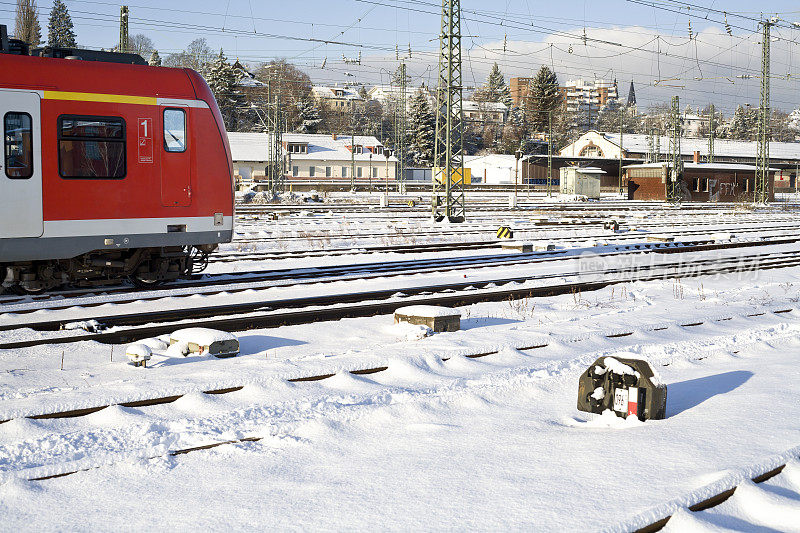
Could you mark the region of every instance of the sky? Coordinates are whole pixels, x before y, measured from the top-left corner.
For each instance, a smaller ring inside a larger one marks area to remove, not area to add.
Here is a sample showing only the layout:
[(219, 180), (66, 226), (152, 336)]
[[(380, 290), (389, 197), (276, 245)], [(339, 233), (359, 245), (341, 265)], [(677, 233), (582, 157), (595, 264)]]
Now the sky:
[[(482, 85), (493, 62), (497, 62), (506, 78), (532, 75), (544, 63), (554, 69), (562, 83), (572, 78), (617, 80), (624, 98), (633, 80), (640, 107), (667, 101), (677, 93), (683, 106), (703, 107), (709, 102), (730, 113), (737, 104), (759, 105), (760, 39), (757, 22), (762, 13), (753, 11), (753, 2), (692, 0), (683, 3), (670, 0), (563, 0), (559, 2), (531, 0), (482, 1), (462, 0), (463, 76), (466, 90)], [(222, 48), (227, 56), (252, 64), (283, 57), (296, 64), (318, 83), (387, 83), (399, 60), (404, 59), (415, 84), (435, 84), (441, 3), (436, 0), (341, 0), (290, 2), (247, 0), (137, 0), (130, 4), (130, 34), (143, 33), (153, 40), (162, 57), (185, 48), (192, 40), (203, 36), (214, 50)], [(800, 5), (782, 0), (761, 5), (769, 16), (778, 15), (782, 21), (773, 30), (772, 55), (772, 108), (790, 111), (800, 106), (800, 30), (790, 24), (800, 20)], [(65, 0), (74, 20), (79, 45), (92, 48), (111, 47), (118, 41), (119, 3), (96, 0)], [(0, 0), (0, 22), (13, 26), (14, 0)], [(45, 26), (53, 0), (38, 0), (41, 24)], [(731, 34), (726, 33), (725, 20), (730, 24)]]

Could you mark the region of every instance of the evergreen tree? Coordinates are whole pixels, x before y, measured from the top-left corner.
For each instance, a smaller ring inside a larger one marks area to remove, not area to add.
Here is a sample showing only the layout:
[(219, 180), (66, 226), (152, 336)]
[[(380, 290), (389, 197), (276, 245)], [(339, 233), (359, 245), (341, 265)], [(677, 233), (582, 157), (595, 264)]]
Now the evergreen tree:
[(38, 8), (35, 0), (17, 0), (15, 16), (15, 37), (25, 42), (31, 46), (38, 46), (41, 42), (41, 27), (38, 20)]
[(499, 68), (498, 64), (495, 62), (488, 76), (486, 86), (476, 91), (473, 97), (476, 101), (491, 102), (499, 102), (504, 104), (510, 108), (511, 104), (510, 89), (506, 84), (502, 73)]
[(154, 49), (152, 52), (148, 61), (149, 66), (162, 66), (162, 61), (159, 55), (157, 50)]
[[(403, 77), (401, 76), (402, 70), (401, 66), (398, 66), (394, 73), (391, 81), (391, 85), (399, 88), (403, 81)], [(411, 85), (411, 79), (408, 73), (408, 68), (406, 68), (405, 80), (405, 84), (407, 87)]]
[(76, 41), (76, 37), (73, 28), (73, 24), (66, 5), (60, 0), (55, 0), (52, 8), (48, 24), (48, 45), (54, 47), (68, 47), (73, 48), (77, 46)]
[(558, 78), (554, 72), (544, 64), (530, 83), (525, 106), (527, 113), (529, 126), (531, 131), (540, 132), (545, 132), (548, 128), (548, 115), (552, 111), (554, 120), (561, 102), (561, 96), (559, 92)]
[(237, 121), (237, 108), (239, 101), (239, 96), (236, 91), (236, 86), (238, 81), (236, 71), (228, 61), (221, 48), (219, 54), (212, 63), (210, 63), (204, 73), (206, 81), (214, 96), (222, 114), (227, 131), (236, 131)]
[(435, 117), (430, 108), (426, 95), (422, 90), (419, 90), (411, 100), (411, 108), (409, 120), (410, 144), (410, 155), (414, 163), (418, 165), (426, 164), (432, 164), (434, 156), (435, 130)]
[(746, 109), (743, 105), (739, 105), (735, 110), (733, 119), (730, 128), (729, 133), (730, 139), (745, 140), (755, 140), (757, 135), (758, 125), (758, 111), (748, 106)]
[(319, 111), (312, 99), (308, 98), (298, 103), (298, 111), (301, 124), (296, 130), (299, 133), (313, 134), (318, 132), (318, 129), (322, 120), (321, 120)]

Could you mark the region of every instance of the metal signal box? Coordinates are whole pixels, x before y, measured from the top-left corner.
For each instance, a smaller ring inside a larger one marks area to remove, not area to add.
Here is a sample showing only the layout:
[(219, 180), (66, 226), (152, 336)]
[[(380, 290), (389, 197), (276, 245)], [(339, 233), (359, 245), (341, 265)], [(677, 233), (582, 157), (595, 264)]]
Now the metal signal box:
[(580, 376), (577, 406), (579, 410), (599, 414), (609, 410), (621, 417), (635, 416), (640, 420), (665, 418), (666, 414), (667, 386), (659, 381), (648, 363), (645, 360), (605, 356), (599, 358)]

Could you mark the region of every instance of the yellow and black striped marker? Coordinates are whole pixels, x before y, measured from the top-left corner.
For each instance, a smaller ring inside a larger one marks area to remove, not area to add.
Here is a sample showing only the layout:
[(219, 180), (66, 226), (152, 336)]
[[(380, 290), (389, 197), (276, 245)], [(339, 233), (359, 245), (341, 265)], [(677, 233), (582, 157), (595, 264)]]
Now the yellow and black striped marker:
[(411, 207), (415, 207), (416, 203), (414, 200), (409, 200), (407, 203), (408, 206)]
[(498, 228), (497, 233), (497, 237), (501, 239), (509, 239), (513, 237), (513, 233), (510, 227), (504, 226), (502, 226)]

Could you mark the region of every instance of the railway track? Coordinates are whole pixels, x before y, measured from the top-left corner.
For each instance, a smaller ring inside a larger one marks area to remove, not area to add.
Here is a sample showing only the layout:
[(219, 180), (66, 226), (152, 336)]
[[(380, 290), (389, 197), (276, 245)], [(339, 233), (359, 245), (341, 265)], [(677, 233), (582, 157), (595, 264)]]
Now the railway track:
[[(223, 256), (215, 262), (276, 259), (380, 253), (419, 253), (439, 251), (473, 250), (495, 248), (504, 243), (496, 240), (448, 243), (443, 244), (433, 243), (409, 245), (364, 247), (352, 249), (340, 249), (333, 252), (305, 252), (298, 254), (291, 252), (267, 252), (263, 254), (232, 254)], [(277, 279), (286, 279), (289, 274), (300, 275), (304, 278), (329, 276), (332, 272), (342, 274), (349, 268), (352, 272), (359, 273), (369, 269), (385, 272), (387, 263), (362, 263), (349, 266), (315, 267), (311, 273), (299, 274), (297, 269), (254, 271), (244, 273), (195, 275), (189, 280), (166, 285), (165, 289), (175, 288), (202, 287), (241, 282), (258, 282)], [(7, 295), (0, 296), (0, 305), (11, 305), (24, 302), (40, 302), (62, 297), (73, 298), (99, 295), (140, 293), (143, 299), (152, 299), (141, 289), (129, 286), (110, 286), (105, 288), (70, 289), (50, 292), (46, 294), (25, 296)], [(563, 243), (582, 243), (588, 240), (619, 241), (641, 241), (642, 234), (620, 233), (609, 240), (605, 234), (559, 239)], [(512, 256), (516, 262), (524, 261), (529, 258), (562, 254), (564, 250), (556, 252), (525, 254), (510, 254), (493, 256), (488, 262), (502, 261)], [(416, 260), (408, 264), (423, 266), (427, 264), (438, 264), (445, 268), (451, 265), (463, 263), (464, 258)], [(665, 246), (709, 244), (711, 240), (700, 240), (682, 243), (644, 243), (635, 246), (638, 251)], [(676, 232), (673, 236), (705, 235), (709, 232)], [(744, 228), (739, 234), (756, 232), (763, 234), (769, 231)], [(477, 264), (486, 256), (473, 256), (465, 260)], [(791, 229), (795, 230), (795, 226), (777, 226), (775, 230)], [(405, 266), (403, 262), (393, 262), (389, 268)], [(621, 244), (614, 248), (630, 247), (635, 245)], [(791, 233), (779, 237), (792, 237)], [(794, 230), (793, 235), (800, 235)]]
[[(796, 447), (784, 453), (761, 465), (749, 468), (747, 474), (731, 475), (715, 484), (715, 489), (701, 489), (688, 496), (686, 504), (679, 507), (694, 514), (717, 507), (729, 500), (747, 481), (758, 485), (770, 480), (781, 474), (792, 460), (800, 459), (800, 447)], [(654, 533), (662, 530), (675, 516), (676, 512), (668, 512), (670, 513), (646, 526), (636, 529), (636, 533)], [(776, 502), (772, 501), (772, 510), (762, 513), (762, 517), (767, 517), (772, 512), (778, 511)], [(789, 507), (794, 505), (795, 498), (783, 496), (784, 503)], [(748, 524), (754, 527), (761, 525), (756, 522)], [(778, 529), (769, 529), (764, 523), (763, 528), (772, 531)], [(786, 521), (779, 518), (778, 523)], [(709, 491), (714, 494), (708, 496)], [(741, 522), (740, 527), (746, 525)]]
[[(340, 281), (351, 281), (355, 275), (360, 280), (473, 269), (478, 268), (536, 264), (557, 261), (576, 261), (579, 256), (566, 250), (440, 259), (433, 259), (345, 265), (306, 269), (286, 269), (244, 273), (238, 276), (228, 274), (199, 276), (197, 280), (181, 283), (174, 291), (156, 291), (148, 295), (135, 289), (123, 288), (117, 294), (131, 294), (130, 299), (102, 300), (94, 302), (68, 301), (42, 307), (37, 302), (26, 307), (14, 307), (11, 302), (6, 301), (6, 311), (18, 315), (41, 311), (56, 311), (76, 307), (91, 308), (111, 303), (117, 305), (133, 302), (153, 301), (169, 297), (175, 297), (218, 294), (224, 292), (230, 294), (262, 288), (283, 287), (305, 283), (330, 283)], [(731, 243), (716, 243), (712, 241), (704, 241), (673, 243), (646, 243), (609, 247), (610, 251), (593, 254), (591, 258), (604, 259), (630, 255), (652, 253), (686, 253), (795, 243), (800, 239), (800, 235), (792, 237), (767, 241), (750, 241)], [(284, 284), (258, 287), (256, 283), (289, 282)], [(11, 329), (13, 325), (0, 326), (0, 331)]]
[[(324, 229), (301, 231), (303, 235), (276, 235), (253, 237), (248, 237), (245, 229), (239, 228), (239, 236), (233, 241), (235, 245), (245, 246), (249, 244), (302, 242), (313, 247), (315, 242), (319, 241), (391, 238), (400, 239), (465, 236), (494, 235), (498, 227), (498, 223), (481, 227), (467, 227), (456, 230), (441, 231), (441, 230), (420, 231), (416, 228), (398, 228), (392, 231), (366, 233), (331, 233)], [(764, 227), (752, 226), (763, 224), (764, 220), (732, 220), (728, 222), (713, 221), (689, 222), (682, 226), (690, 226), (694, 229), (684, 229), (673, 220), (647, 219), (630, 222), (622, 220), (618, 221), (621, 229), (632, 228), (647, 230), (656, 229), (660, 232), (669, 232), (677, 234), (698, 234), (711, 232), (736, 231), (746, 233), (782, 229), (796, 229), (793, 219), (788, 217), (784, 224)], [(607, 223), (609, 219), (574, 222), (570, 220), (532, 222), (524, 224), (510, 222), (519, 238), (537, 239), (542, 237), (530, 232), (540, 233), (544, 230), (575, 230), (596, 228)], [(606, 233), (598, 235), (564, 237), (558, 236), (558, 240), (574, 240), (609, 237), (623, 238), (624, 233)], [(298, 233), (297, 229), (287, 228), (289, 232)]]
[[(101, 324), (113, 330), (104, 332), (56, 336), (1, 343), (0, 349), (6, 349), (91, 340), (106, 343), (125, 343), (170, 333), (189, 320), (191, 325), (231, 331), (238, 331), (392, 313), (398, 307), (417, 304), (455, 306), (528, 297), (543, 297), (597, 290), (612, 285), (626, 282), (659, 280), (782, 268), (800, 265), (800, 251), (760, 254), (688, 261), (675, 261), (629, 268), (617, 268), (575, 273), (574, 277), (597, 277), (594, 281), (581, 280), (520, 287), (530, 281), (543, 279), (558, 280), (571, 276), (560, 274), (544, 276), (527, 275), (500, 279), (442, 284), (319, 296), (229, 304), (183, 309), (94, 317)], [(27, 327), (40, 331), (57, 331), (64, 325), (64, 319), (2, 327), (8, 329)]]
[[(102, 403), (67, 409), (55, 410), (39, 409), (14, 417), (35, 420), (55, 420), (81, 417), (96, 413), (113, 405), (137, 409), (173, 403), (187, 395), (198, 394), (219, 396), (241, 391), (247, 385), (260, 382), (258, 378), (228, 384), (225, 388), (197, 389), (189, 389), (164, 395), (126, 400), (122, 399), (113, 403)], [(638, 332), (658, 332), (674, 328), (692, 328), (716, 322), (727, 321), (736, 318), (744, 319), (763, 316), (769, 312), (779, 315), (797, 310), (795, 308), (787, 307), (742, 315), (720, 316), (710, 318), (641, 325), (624, 330), (606, 333), (604, 337), (616, 339), (622, 337), (633, 336)], [(183, 448), (174, 448), (150, 457), (176, 456), (225, 445), (247, 442), (255, 442), (261, 440), (262, 436), (254, 434), (250, 435), (245, 434), (242, 438), (212, 441), (202, 445)], [(43, 481), (94, 469), (101, 467), (97, 465), (77, 468), (67, 465), (50, 465), (50, 470), (56, 472), (44, 475), (34, 475), (26, 479), (34, 481)], [(353, 366), (343, 371), (358, 376), (377, 374), (388, 370), (392, 362), (377, 365), (373, 362), (368, 362)], [(314, 373), (284, 378), (287, 382), (298, 384), (321, 381), (334, 377), (341, 369), (330, 372)], [(522, 352), (539, 351), (548, 348), (551, 344), (539, 336), (524, 345), (520, 345), (514, 348)], [(498, 354), (499, 350), (494, 349), (463, 355), (467, 358), (476, 359)], [(655, 529), (643, 529), (643, 531), (658, 531), (670, 517), (666, 517), (654, 525)], [(439, 357), (444, 362), (449, 359), (448, 355), (444, 355)], [(706, 355), (697, 355), (696, 360), (704, 359)], [(580, 342), (587, 339), (572, 339), (571, 342)], [(0, 424), (8, 422), (12, 419), (1, 419)], [(766, 473), (761, 478), (769, 478)], [(661, 362), (665, 367), (669, 363)], [(100, 464), (109, 464), (106, 460)]]

